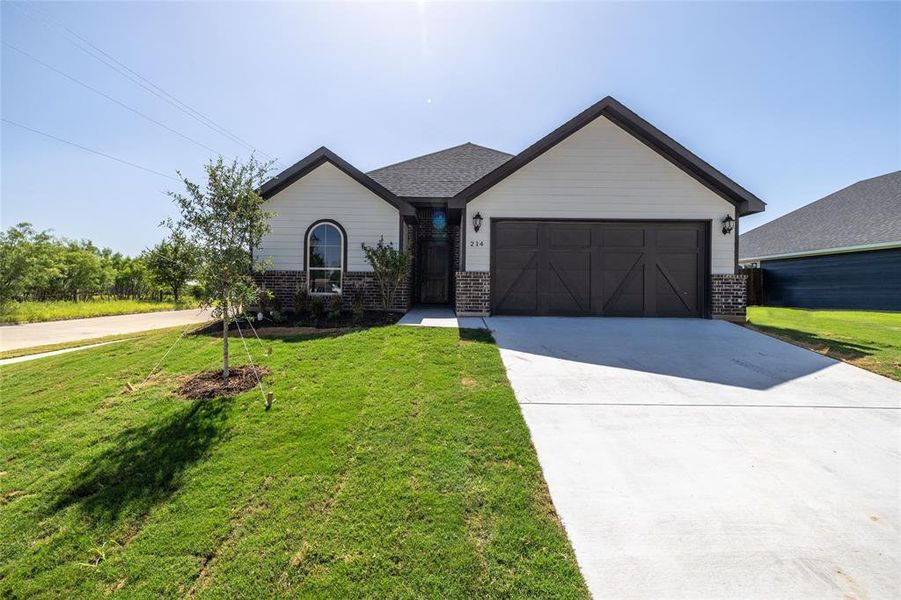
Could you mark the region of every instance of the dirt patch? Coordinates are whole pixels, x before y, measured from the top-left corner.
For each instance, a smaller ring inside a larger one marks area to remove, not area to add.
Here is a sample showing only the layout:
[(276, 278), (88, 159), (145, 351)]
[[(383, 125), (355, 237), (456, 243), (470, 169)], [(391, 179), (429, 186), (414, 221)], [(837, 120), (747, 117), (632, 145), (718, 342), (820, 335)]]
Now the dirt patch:
[(461, 385), (466, 388), (474, 388), (477, 384), (476, 380), (470, 377), (464, 376), (461, 379)]
[(186, 378), (175, 393), (187, 399), (198, 400), (233, 396), (257, 386), (257, 373), (260, 378), (269, 373), (269, 369), (257, 366), (255, 375), (254, 369), (249, 366), (230, 368), (228, 380), (223, 382), (221, 370), (203, 372)]

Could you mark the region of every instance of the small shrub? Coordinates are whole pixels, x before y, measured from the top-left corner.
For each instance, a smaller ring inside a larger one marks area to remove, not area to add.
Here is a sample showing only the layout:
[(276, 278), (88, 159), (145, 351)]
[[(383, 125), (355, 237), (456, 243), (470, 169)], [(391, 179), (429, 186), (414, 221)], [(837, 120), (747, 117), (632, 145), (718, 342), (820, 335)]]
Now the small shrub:
[(376, 246), (370, 246), (365, 243), (361, 244), (366, 260), (373, 268), (373, 274), (379, 286), (383, 310), (388, 311), (393, 307), (397, 291), (408, 275), (412, 262), (412, 254), (408, 251), (395, 249), (391, 243), (386, 243), (382, 237)]
[(265, 314), (270, 310), (270, 304), (274, 298), (274, 295), (269, 290), (263, 289), (258, 290), (258, 298), (255, 305), (251, 307)]
[(296, 292), (294, 296), (294, 312), (298, 315), (304, 315), (309, 313), (311, 297), (305, 287), (301, 287)]
[(325, 311), (325, 303), (322, 297), (315, 296), (310, 299), (309, 306), (309, 318), (316, 324), (321, 319)]
[(359, 290), (355, 290), (353, 295), (352, 304), (352, 320), (355, 325), (361, 323), (365, 315), (365, 305), (363, 293)]
[(329, 297), (327, 304), (327, 315), (329, 320), (336, 321), (341, 317), (342, 302), (340, 294)]

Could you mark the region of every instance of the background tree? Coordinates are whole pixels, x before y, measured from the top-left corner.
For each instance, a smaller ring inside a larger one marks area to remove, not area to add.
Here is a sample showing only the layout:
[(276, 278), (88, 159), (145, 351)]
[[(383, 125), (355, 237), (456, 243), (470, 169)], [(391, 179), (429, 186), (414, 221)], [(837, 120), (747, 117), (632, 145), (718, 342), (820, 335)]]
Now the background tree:
[(271, 163), (260, 163), (252, 156), (245, 164), (236, 160), (227, 165), (221, 157), (205, 166), (207, 181), (203, 186), (192, 182), (180, 174), (187, 193), (169, 192), (181, 212), (180, 220), (167, 222), (170, 228), (181, 235), (196, 248), (198, 262), (197, 277), (203, 289), (202, 303), (213, 308), (213, 316), (223, 318), (223, 381), (229, 376), (228, 331), (230, 316), (258, 297), (257, 287), (252, 275), (254, 268), (265, 268), (265, 264), (255, 262), (250, 252), (250, 248), (259, 247), (263, 237), (269, 231), (268, 218), (272, 215), (262, 209), (263, 200), (257, 191), (266, 179)]
[(154, 282), (171, 290), (174, 300), (178, 303), (182, 291), (187, 282), (193, 277), (196, 267), (196, 251), (181, 232), (175, 231), (170, 236), (142, 255), (142, 260)]
[(0, 234), (0, 307), (14, 298), (23, 294), (27, 288), (35, 266), (35, 246), (39, 243), (42, 236), (50, 237), (46, 232), (37, 233), (29, 223), (21, 223)]
[(375, 278), (379, 284), (382, 306), (385, 311), (392, 310), (397, 290), (408, 275), (412, 261), (412, 254), (408, 251), (395, 249), (391, 243), (385, 243), (384, 238), (381, 238), (375, 247), (365, 244), (361, 244), (366, 260), (373, 268)]

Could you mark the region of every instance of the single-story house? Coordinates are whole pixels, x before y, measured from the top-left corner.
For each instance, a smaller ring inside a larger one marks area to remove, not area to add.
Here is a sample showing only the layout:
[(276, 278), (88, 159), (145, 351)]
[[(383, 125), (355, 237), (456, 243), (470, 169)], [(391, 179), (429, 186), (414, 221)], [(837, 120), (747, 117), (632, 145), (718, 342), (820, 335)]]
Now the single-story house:
[(413, 253), (414, 268), (393, 308), (403, 312), (414, 304), (448, 304), (460, 315), (498, 314), (745, 318), (745, 279), (737, 271), (737, 242), (740, 217), (765, 210), (763, 202), (614, 99), (606, 97), (515, 156), (469, 143), (364, 173), (323, 146), (261, 187), (267, 210), (275, 212), (270, 232), (254, 254), (270, 258), (272, 268), (258, 278), (289, 309), (297, 288), (313, 294), (340, 295), (346, 307), (352, 295), (362, 295), (368, 307), (378, 308), (378, 290), (360, 243), (375, 244), (381, 238)]
[(770, 306), (834, 309), (881, 310), (901, 311), (901, 170), (858, 182), (739, 236), (740, 262), (743, 266), (759, 266), (762, 271), (762, 304)]

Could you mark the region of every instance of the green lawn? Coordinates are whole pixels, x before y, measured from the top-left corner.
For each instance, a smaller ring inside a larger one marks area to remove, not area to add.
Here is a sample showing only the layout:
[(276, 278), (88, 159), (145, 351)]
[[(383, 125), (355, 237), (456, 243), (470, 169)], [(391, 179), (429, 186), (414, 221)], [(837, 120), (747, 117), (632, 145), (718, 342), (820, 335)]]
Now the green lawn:
[(184, 338), (166, 358), (161, 373), (133, 392), (123, 391), (126, 381), (137, 385), (178, 335), (169, 333), (12, 366), (0, 370), (0, 596), (23, 597), (242, 597), (395, 598), (588, 597), (573, 554), (551, 504), (530, 440), (492, 340), (487, 333), (391, 326), (323, 337), (266, 340), (272, 355), (253, 340), (254, 359), (272, 370), (264, 382), (277, 397), (271, 411), (265, 413), (258, 389), (232, 399), (190, 403), (171, 394), (181, 376), (213, 366), (219, 355), (218, 339), (202, 336)]
[(748, 312), (748, 326), (827, 355), (892, 378), (901, 381), (901, 313), (852, 311), (836, 311), (759, 307), (749, 307)]
[(11, 302), (0, 310), (0, 323), (24, 323), (50, 321), (114, 315), (152, 312), (190, 308), (197, 306), (197, 303), (191, 300), (184, 300), (178, 303), (167, 301), (162, 302), (130, 300), (92, 300), (79, 302), (67, 301), (27, 302)]

